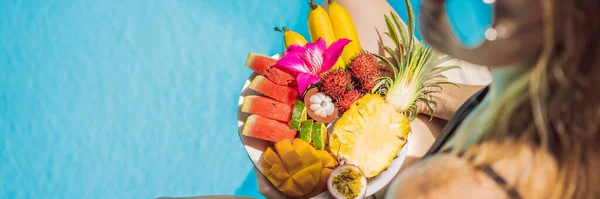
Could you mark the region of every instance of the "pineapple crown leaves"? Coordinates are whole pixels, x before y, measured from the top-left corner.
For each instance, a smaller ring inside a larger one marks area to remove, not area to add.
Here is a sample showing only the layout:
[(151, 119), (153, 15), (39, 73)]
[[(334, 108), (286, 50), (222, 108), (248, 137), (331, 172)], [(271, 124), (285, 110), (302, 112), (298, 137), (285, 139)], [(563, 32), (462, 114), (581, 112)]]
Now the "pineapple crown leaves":
[[(448, 84), (457, 85), (448, 81), (442, 72), (459, 67), (457, 66), (438, 66), (442, 63), (451, 59), (451, 57), (437, 53), (423, 43), (418, 41), (414, 35), (415, 24), (414, 12), (409, 0), (405, 0), (408, 16), (408, 23), (406, 27), (397, 14), (391, 12), (389, 16), (385, 15), (385, 20), (388, 31), (384, 33), (392, 40), (395, 45), (395, 49), (383, 45), (382, 41), (379, 42), (385, 53), (381, 55), (374, 54), (382, 63), (390, 67), (393, 71), (392, 77), (382, 77), (377, 79), (378, 82), (371, 92), (383, 95), (397, 109), (405, 112), (410, 120), (414, 120), (418, 116), (417, 101), (422, 101), (426, 105), (430, 115), (433, 115), (433, 109), (426, 95), (431, 93), (440, 92), (442, 89), (441, 84)], [(386, 54), (392, 57), (390, 59), (386, 58)]]

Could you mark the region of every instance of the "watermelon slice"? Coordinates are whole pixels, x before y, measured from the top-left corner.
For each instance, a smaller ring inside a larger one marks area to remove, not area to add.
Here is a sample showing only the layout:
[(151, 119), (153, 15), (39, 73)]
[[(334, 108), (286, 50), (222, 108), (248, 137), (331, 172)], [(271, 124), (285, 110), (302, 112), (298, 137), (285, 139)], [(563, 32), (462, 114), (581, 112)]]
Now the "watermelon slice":
[(278, 142), (286, 139), (292, 141), (295, 137), (297, 132), (289, 128), (288, 124), (255, 115), (250, 115), (245, 122), (244, 127), (242, 131), (242, 135), (256, 138), (273, 142)]
[(291, 105), (285, 104), (266, 97), (256, 96), (246, 96), (242, 105), (241, 111), (244, 112), (257, 115), (271, 119), (277, 120), (283, 122), (289, 122), (291, 119), (292, 111), (293, 109)]
[(254, 78), (250, 84), (249, 88), (267, 96), (278, 101), (286, 104), (293, 105), (295, 101), (298, 97), (299, 93), (296, 89), (291, 87), (278, 85), (264, 77), (259, 75)]
[(281, 69), (272, 67), (277, 61), (276, 59), (263, 55), (255, 53), (250, 52), (246, 61), (245, 65), (257, 73), (266, 77), (270, 80), (279, 85), (295, 85), (295, 78), (290, 74), (281, 70)]

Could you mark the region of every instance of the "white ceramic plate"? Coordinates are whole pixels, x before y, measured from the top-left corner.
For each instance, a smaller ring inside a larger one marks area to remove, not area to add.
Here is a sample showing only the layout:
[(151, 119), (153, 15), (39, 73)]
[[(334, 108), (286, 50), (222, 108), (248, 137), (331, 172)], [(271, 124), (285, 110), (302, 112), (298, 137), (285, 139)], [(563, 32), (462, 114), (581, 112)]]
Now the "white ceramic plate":
[[(241, 112), (241, 107), (245, 97), (251, 95), (262, 95), (257, 92), (250, 89), (247, 87), (257, 74), (253, 73), (247, 80), (241, 92), (238, 104), (238, 135), (240, 135), (241, 140), (251, 160), (258, 169), (263, 172), (260, 160), (263, 153), (273, 143), (241, 135), (246, 119), (249, 115), (249, 114)], [(398, 172), (401, 167), (406, 155), (408, 141), (399, 153), (397, 158), (392, 163), (387, 170), (381, 173), (369, 181), (367, 189), (366, 198), (374, 194), (386, 186), (394, 177)], [(323, 192), (315, 197), (316, 199), (327, 198), (331, 198), (327, 192)], [(328, 125), (328, 133), (332, 132), (333, 125)], [(282, 56), (278, 54), (271, 57), (278, 59)], [(408, 139), (410, 141), (410, 133)]]

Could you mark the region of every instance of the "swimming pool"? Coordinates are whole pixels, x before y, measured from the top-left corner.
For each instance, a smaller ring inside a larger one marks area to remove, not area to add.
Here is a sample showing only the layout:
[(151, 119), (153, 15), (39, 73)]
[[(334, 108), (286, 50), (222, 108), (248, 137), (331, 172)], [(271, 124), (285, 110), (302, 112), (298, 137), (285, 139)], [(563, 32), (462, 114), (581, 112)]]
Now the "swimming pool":
[[(305, 1), (272, 1), (268, 4), (258, 0), (237, 1), (209, 0), (100, 0), (78, 1), (15, 0), (0, 2), (0, 104), (0, 198), (153, 198), (161, 196), (189, 196), (215, 194), (231, 194), (258, 197), (251, 163), (245, 153), (237, 134), (236, 111), (239, 92), (251, 71), (242, 66), (249, 51), (270, 55), (284, 50), (281, 34), (273, 31), (273, 26), (286, 26), (307, 36), (306, 15), (308, 8)], [(390, 1), (401, 15), (405, 17), (403, 0)], [(419, 1), (413, 1), (416, 8)]]

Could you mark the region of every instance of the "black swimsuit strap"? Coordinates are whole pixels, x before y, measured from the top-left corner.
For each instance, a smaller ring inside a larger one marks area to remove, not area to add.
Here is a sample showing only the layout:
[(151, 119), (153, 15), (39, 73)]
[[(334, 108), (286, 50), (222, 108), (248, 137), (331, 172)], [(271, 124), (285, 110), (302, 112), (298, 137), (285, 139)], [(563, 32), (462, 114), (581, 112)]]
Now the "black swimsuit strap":
[[(512, 187), (508, 185), (508, 183), (498, 174), (495, 171), (491, 166), (487, 165), (480, 165), (473, 168), (483, 172), (485, 174), (489, 177), (504, 190), (511, 199), (522, 199), (521, 195)], [(448, 153), (452, 151), (452, 148), (448, 148), (444, 150), (439, 153)], [(458, 153), (457, 157), (462, 157), (465, 153), (466, 152), (462, 151)], [(471, 162), (471, 159), (467, 160)]]
[(481, 165), (474, 168), (481, 171), (484, 173), (498, 184), (507, 194), (511, 199), (522, 199), (521, 195), (512, 187), (508, 185), (506, 181), (499, 175), (495, 172), (491, 166), (487, 165)]
[(470, 98), (463, 104), (448, 123), (436, 140), (428, 152), (425, 157), (435, 154), (441, 151), (444, 144), (451, 139), (455, 132), (458, 128), (462, 122), (477, 105), (479, 105), (489, 90), (489, 87), (485, 87)]

